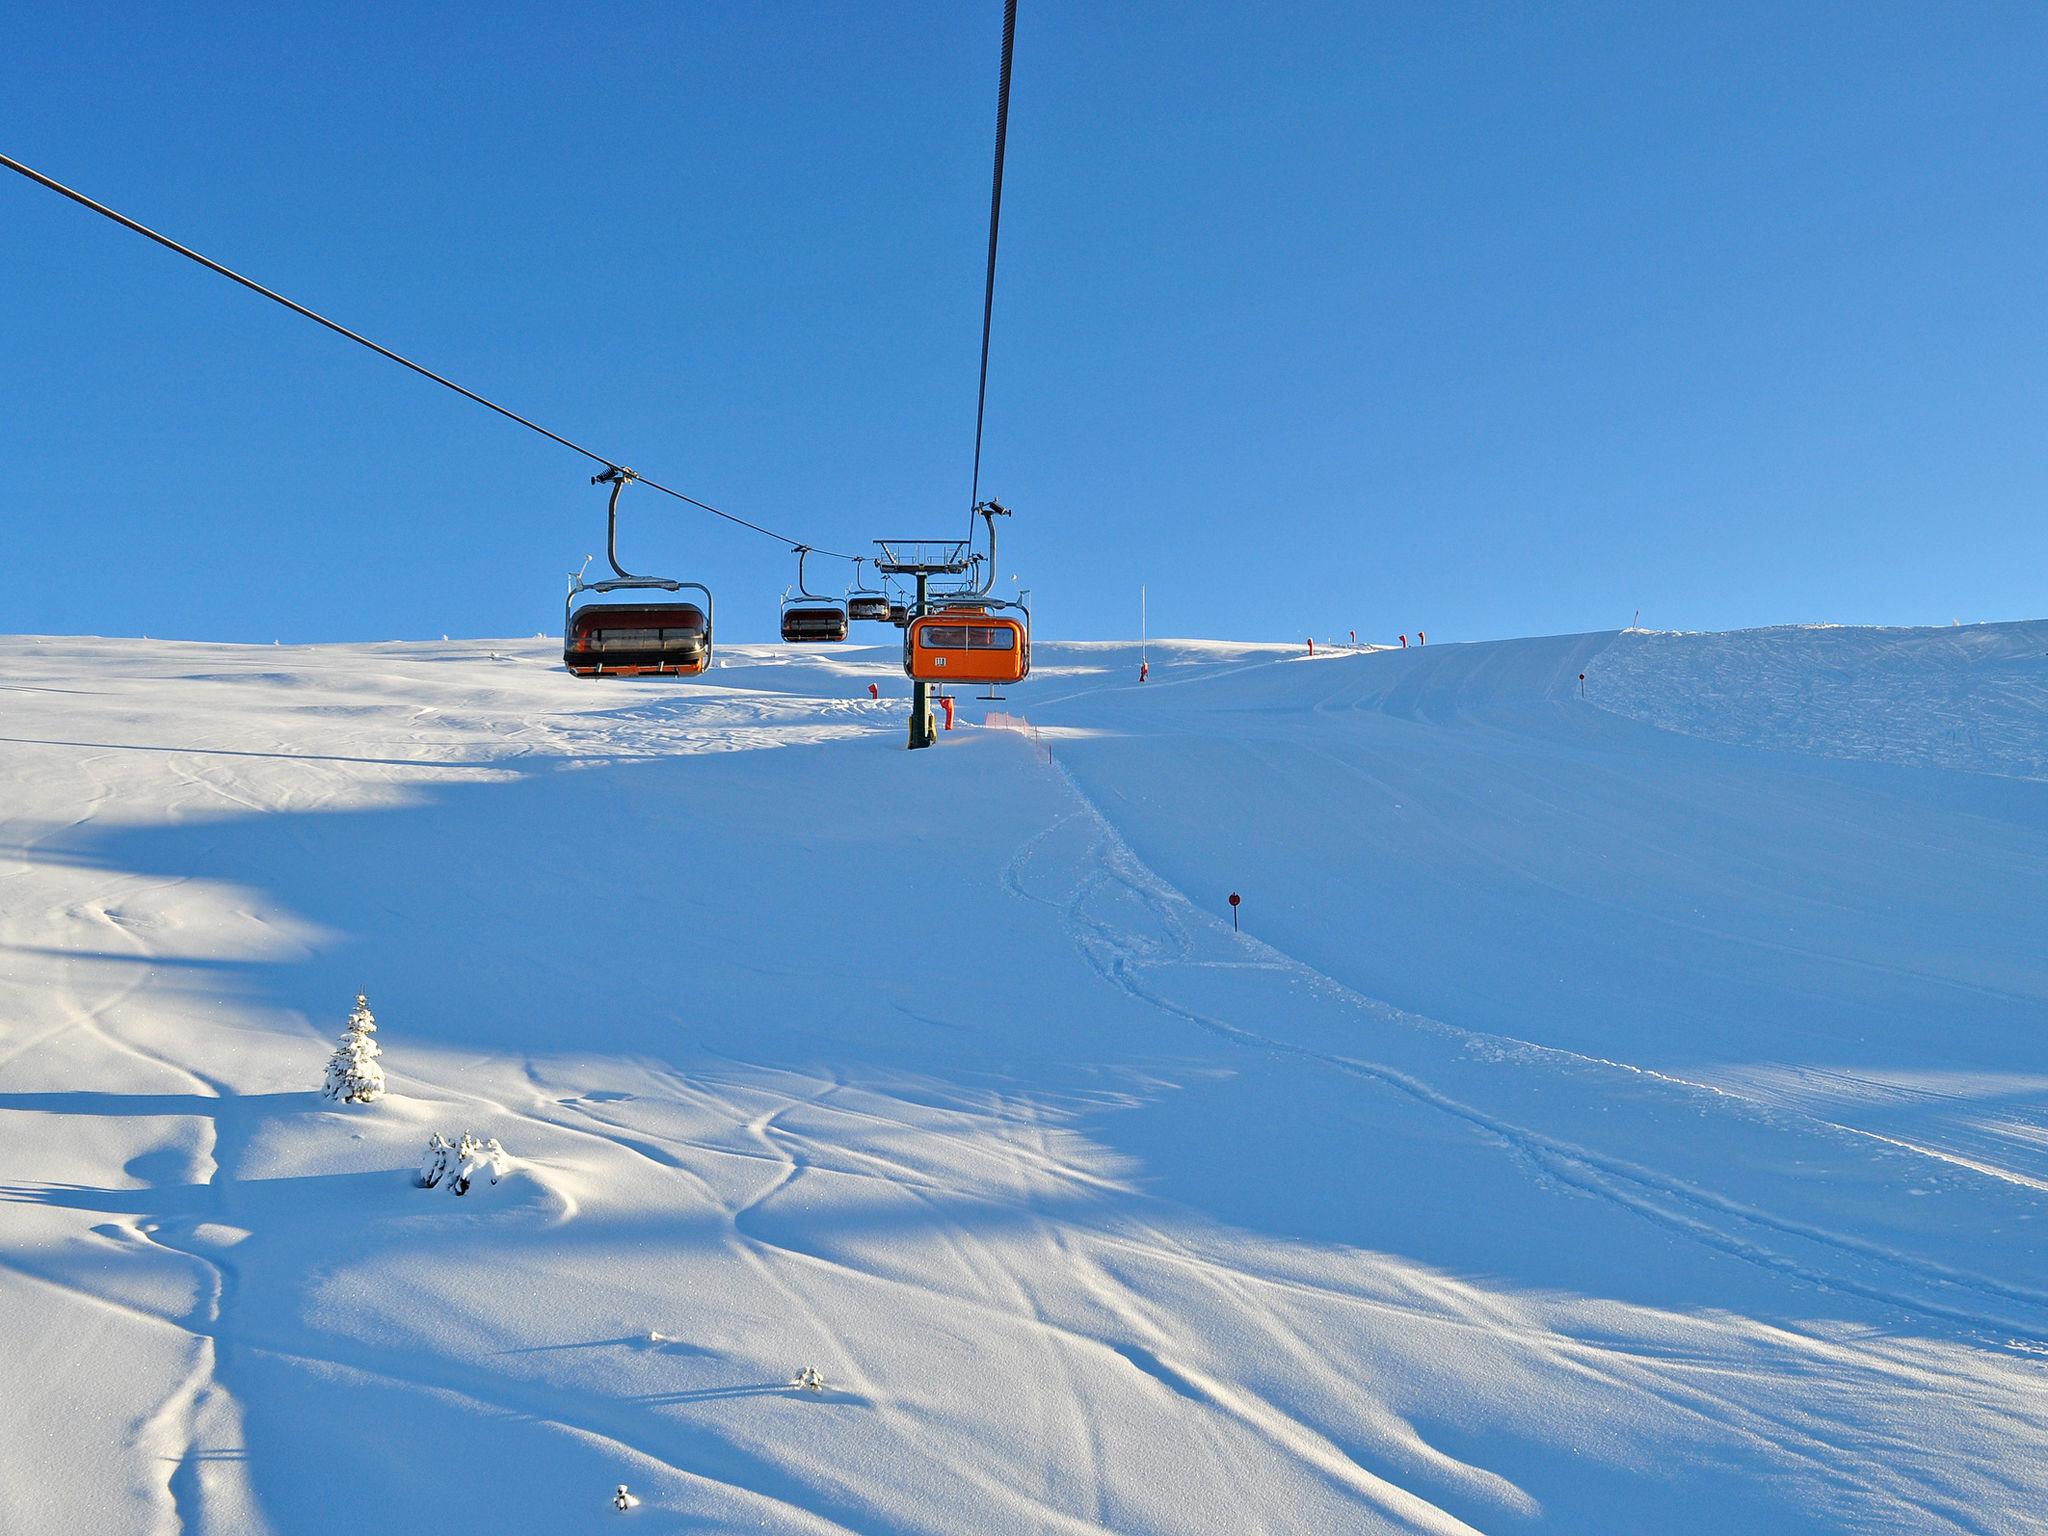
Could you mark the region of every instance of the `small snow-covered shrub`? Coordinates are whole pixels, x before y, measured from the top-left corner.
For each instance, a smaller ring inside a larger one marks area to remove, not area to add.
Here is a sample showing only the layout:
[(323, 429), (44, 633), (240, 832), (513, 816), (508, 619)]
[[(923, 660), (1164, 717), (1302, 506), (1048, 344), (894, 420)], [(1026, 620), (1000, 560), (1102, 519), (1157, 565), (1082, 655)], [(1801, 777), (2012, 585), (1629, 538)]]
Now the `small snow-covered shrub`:
[(433, 1188), (446, 1182), (456, 1195), (465, 1195), (478, 1175), (487, 1173), (491, 1184), (496, 1184), (507, 1170), (510, 1160), (496, 1138), (481, 1140), (465, 1130), (457, 1143), (451, 1143), (437, 1131), (431, 1136), (419, 1175), (420, 1187)]
[(431, 1135), (421, 1167), (418, 1181), (421, 1187), (432, 1188), (438, 1185), (448, 1173), (454, 1162), (455, 1148), (438, 1131)]
[(822, 1392), (826, 1384), (822, 1373), (813, 1366), (806, 1366), (791, 1379), (790, 1385), (799, 1389), (815, 1392)]
[(325, 1097), (345, 1103), (371, 1103), (385, 1092), (384, 1073), (378, 1062), (382, 1052), (372, 1037), (376, 1029), (375, 1020), (364, 994), (359, 994), (338, 1045), (328, 1061), (323, 1092)]

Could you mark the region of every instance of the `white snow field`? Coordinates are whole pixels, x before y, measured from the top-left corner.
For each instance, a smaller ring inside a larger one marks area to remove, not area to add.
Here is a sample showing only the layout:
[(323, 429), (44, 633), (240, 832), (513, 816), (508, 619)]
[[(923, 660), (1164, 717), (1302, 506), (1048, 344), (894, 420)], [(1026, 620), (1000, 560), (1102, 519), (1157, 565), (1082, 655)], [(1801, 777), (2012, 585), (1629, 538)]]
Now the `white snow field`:
[[(826, 1532), (2034, 1532), (2048, 1517), (2048, 623), (1951, 629), (1604, 635), (1303, 657), (1295, 647), (1155, 642), (1144, 686), (1132, 646), (1039, 644), (1035, 677), (921, 754), (906, 753), (896, 647), (734, 647), (698, 682), (574, 680), (549, 641), (289, 648), (76, 639), (0, 639), (0, 1521), (6, 1533), (676, 1530)], [(359, 990), (375, 1011), (387, 1092), (366, 1106), (322, 1098), (323, 1069)], [(429, 1135), (497, 1137), (510, 1169), (460, 1197), (415, 1183)]]

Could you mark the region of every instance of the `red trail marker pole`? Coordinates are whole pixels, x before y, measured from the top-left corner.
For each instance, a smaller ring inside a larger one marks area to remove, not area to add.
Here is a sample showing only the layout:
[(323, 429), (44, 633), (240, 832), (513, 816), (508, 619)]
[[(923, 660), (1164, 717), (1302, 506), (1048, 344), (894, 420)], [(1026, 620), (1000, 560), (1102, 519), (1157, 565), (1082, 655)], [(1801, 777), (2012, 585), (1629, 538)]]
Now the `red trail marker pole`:
[(1238, 911), (1241, 901), (1241, 896), (1234, 891), (1229, 894), (1228, 900), (1232, 915), (1234, 932), (1240, 931), (1239, 926), (1239, 915)]

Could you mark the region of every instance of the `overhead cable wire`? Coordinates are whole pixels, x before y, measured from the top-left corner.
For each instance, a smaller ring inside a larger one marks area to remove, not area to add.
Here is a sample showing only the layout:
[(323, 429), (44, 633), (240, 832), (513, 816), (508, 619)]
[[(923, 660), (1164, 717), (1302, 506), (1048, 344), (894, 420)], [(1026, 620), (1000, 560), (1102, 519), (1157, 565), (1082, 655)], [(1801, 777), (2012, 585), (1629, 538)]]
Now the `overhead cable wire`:
[[(573, 441), (231, 269), (165, 235), (0, 152), (1, 165), (226, 278), (550, 440), (614, 471), (621, 467), (617, 461)], [(634, 476), (641, 484), (728, 521), (789, 545), (799, 542), (783, 534), (640, 475)], [(851, 561), (852, 555), (811, 545), (813, 553)]]
[(1016, 10), (1016, 0), (1005, 0), (986, 275), (972, 487), (970, 498), (970, 536), (973, 524), (973, 509), (979, 506), (978, 490), (986, 396), (1001, 203)]

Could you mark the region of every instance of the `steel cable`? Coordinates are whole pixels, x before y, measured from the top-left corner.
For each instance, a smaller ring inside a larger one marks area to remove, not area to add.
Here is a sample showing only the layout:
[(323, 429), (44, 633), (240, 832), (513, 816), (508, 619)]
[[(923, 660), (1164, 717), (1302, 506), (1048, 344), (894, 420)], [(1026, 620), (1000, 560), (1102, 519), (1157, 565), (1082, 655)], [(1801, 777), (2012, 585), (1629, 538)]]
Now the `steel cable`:
[[(0, 164), (108, 219), (512, 421), (613, 471), (620, 467), (619, 462), (571, 440), (354, 331), (10, 157), (0, 153)], [(637, 474), (639, 483), (727, 521), (790, 545), (800, 541)], [(851, 561), (855, 556), (810, 545), (813, 553)]]
[(979, 506), (979, 470), (981, 457), (997, 257), (1016, 8), (1016, 0), (1005, 0), (985, 288), (983, 333), (982, 337), (969, 528), (972, 537), (974, 509)]

